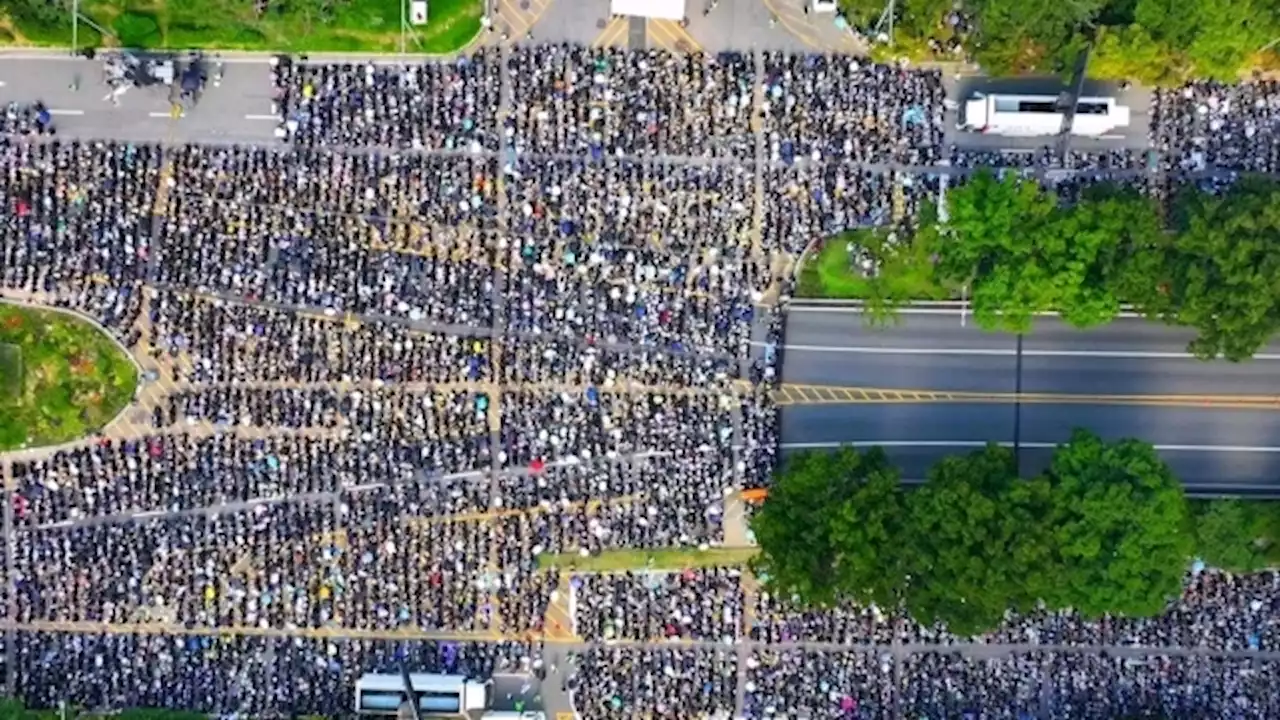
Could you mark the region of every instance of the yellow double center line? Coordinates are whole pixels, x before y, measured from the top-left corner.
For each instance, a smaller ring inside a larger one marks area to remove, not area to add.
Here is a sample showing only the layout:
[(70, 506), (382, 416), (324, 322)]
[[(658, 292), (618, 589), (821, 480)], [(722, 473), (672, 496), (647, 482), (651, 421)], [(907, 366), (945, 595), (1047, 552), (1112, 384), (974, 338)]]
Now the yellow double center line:
[(999, 393), (829, 386), (792, 384), (783, 384), (774, 391), (773, 396), (776, 403), (781, 406), (834, 404), (943, 403), (978, 403), (1007, 404), (1017, 402), (1039, 404), (1113, 405), (1280, 411), (1280, 395), (1217, 395), (1183, 394), (1151, 395), (1060, 393)]

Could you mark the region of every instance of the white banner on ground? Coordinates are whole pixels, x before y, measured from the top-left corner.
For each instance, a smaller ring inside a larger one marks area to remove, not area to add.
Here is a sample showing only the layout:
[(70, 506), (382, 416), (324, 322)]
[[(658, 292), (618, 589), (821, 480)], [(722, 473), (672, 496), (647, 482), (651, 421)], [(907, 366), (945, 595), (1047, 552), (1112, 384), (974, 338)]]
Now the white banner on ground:
[(411, 4), (410, 23), (415, 26), (428, 24), (428, 4), (427, 0), (412, 0)]

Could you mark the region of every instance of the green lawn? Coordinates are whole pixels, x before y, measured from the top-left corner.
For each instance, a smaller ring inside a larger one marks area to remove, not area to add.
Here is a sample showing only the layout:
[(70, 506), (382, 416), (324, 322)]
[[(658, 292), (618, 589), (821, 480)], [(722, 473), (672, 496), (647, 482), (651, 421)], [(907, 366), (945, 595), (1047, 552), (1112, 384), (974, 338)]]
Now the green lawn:
[(705, 551), (688, 547), (645, 550), (620, 549), (604, 551), (598, 555), (583, 557), (577, 553), (543, 554), (539, 556), (539, 565), (544, 568), (555, 567), (582, 571), (609, 572), (652, 570), (679, 570), (702, 567), (743, 565), (758, 552), (756, 548), (735, 548), (713, 547)]
[(55, 444), (82, 437), (96, 431), (116, 416), (131, 400), (138, 380), (135, 366), (110, 339), (88, 324), (65, 314), (0, 304), (0, 347), (11, 348), (0, 355), (0, 382), (17, 391), (0, 395), (0, 450)]
[[(935, 282), (931, 260), (926, 250), (908, 242), (892, 246), (888, 241), (888, 231), (876, 229), (848, 231), (825, 242), (819, 253), (805, 258), (797, 290), (800, 297), (869, 300), (883, 299), (892, 302), (948, 299), (952, 293)], [(879, 264), (879, 272), (873, 277), (868, 277), (850, 261), (850, 243), (857, 247), (866, 247)]]
[(0, 402), (7, 401), (16, 402), (20, 394), (22, 370), (21, 361), (21, 350), (17, 345), (9, 344), (0, 344)]
[[(400, 47), (401, 0), (270, 0), (269, 9), (259, 17), (253, 0), (81, 0), (82, 13), (116, 37), (104, 39), (86, 23), (80, 23), (79, 43), (83, 46), (94, 45), (174, 49), (207, 48), (302, 53), (307, 52), (397, 52)], [(430, 0), (428, 24), (416, 27), (408, 34), (405, 50), (412, 53), (448, 54), (463, 48), (478, 34), (485, 0)], [(71, 45), (70, 16), (53, 18), (9, 10), (7, 28), (11, 41), (42, 45)], [(13, 0), (20, 5), (43, 2), (47, 0)], [(406, 14), (409, 0), (403, 0)]]

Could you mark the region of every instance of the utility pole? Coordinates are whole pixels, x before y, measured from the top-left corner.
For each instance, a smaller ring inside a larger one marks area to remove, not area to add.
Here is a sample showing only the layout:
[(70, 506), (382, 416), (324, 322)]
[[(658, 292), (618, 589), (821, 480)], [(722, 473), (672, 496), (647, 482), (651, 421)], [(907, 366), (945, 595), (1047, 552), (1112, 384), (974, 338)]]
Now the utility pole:
[(401, 661), (400, 668), (400, 673), (404, 687), (403, 695), (405, 703), (408, 705), (411, 711), (410, 716), (413, 720), (423, 720), (423, 719), (416, 692), (413, 686), (410, 674), (405, 664)]
[(406, 51), (406, 38), (407, 20), (405, 6), (411, 0), (401, 0), (400, 4), (400, 54), (404, 55)]
[(79, 0), (73, 0), (72, 34), (72, 56), (74, 57), (78, 51), (78, 42)]
[(1058, 154), (1065, 162), (1071, 140), (1071, 135), (1077, 108), (1083, 88), (1093, 41), (1091, 37), (1077, 55), (1071, 78), (1059, 98), (1059, 108), (1063, 117), (1058, 140)]
[(1016, 341), (1015, 397), (1014, 430), (1013, 444), (1015, 467), (1015, 472), (1020, 478), (1021, 474), (1020, 450), (1021, 424), (1022, 367), (1023, 363), (1023, 333), (1018, 333)]

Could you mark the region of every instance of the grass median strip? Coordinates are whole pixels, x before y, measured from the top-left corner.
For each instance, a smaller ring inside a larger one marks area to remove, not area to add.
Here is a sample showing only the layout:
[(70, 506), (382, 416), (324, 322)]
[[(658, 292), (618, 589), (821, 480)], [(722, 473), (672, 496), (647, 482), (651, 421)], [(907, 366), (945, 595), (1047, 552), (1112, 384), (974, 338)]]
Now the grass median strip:
[(951, 298), (954, 294), (935, 281), (931, 258), (926, 249), (883, 229), (859, 229), (846, 232), (824, 241), (818, 250), (806, 257), (799, 280), (798, 293), (799, 297), (879, 301), (892, 305), (917, 300), (939, 300)]
[[(398, 0), (305, 0), (301, 2), (272, 0), (84, 0), (79, 4), (83, 15), (115, 37), (104, 38), (89, 23), (80, 23), (78, 42), (83, 47), (103, 45), (152, 49), (190, 49), (197, 48), (281, 52), (395, 52), (400, 49), (402, 17), (409, 5)], [(480, 31), (485, 0), (430, 0), (428, 23), (407, 29), (405, 50), (413, 53), (448, 54), (463, 49)], [(64, 10), (47, 11), (27, 0), (2, 14), (1, 28), (9, 28), (9, 42), (40, 45), (71, 45), (71, 27)]]
[(744, 565), (758, 552), (756, 547), (713, 547), (703, 550), (692, 547), (681, 548), (643, 549), (620, 549), (604, 551), (596, 555), (584, 556), (577, 553), (543, 554), (538, 557), (540, 568), (558, 567), (563, 570), (572, 570), (588, 572), (618, 572), (652, 570), (680, 570), (693, 568)]

